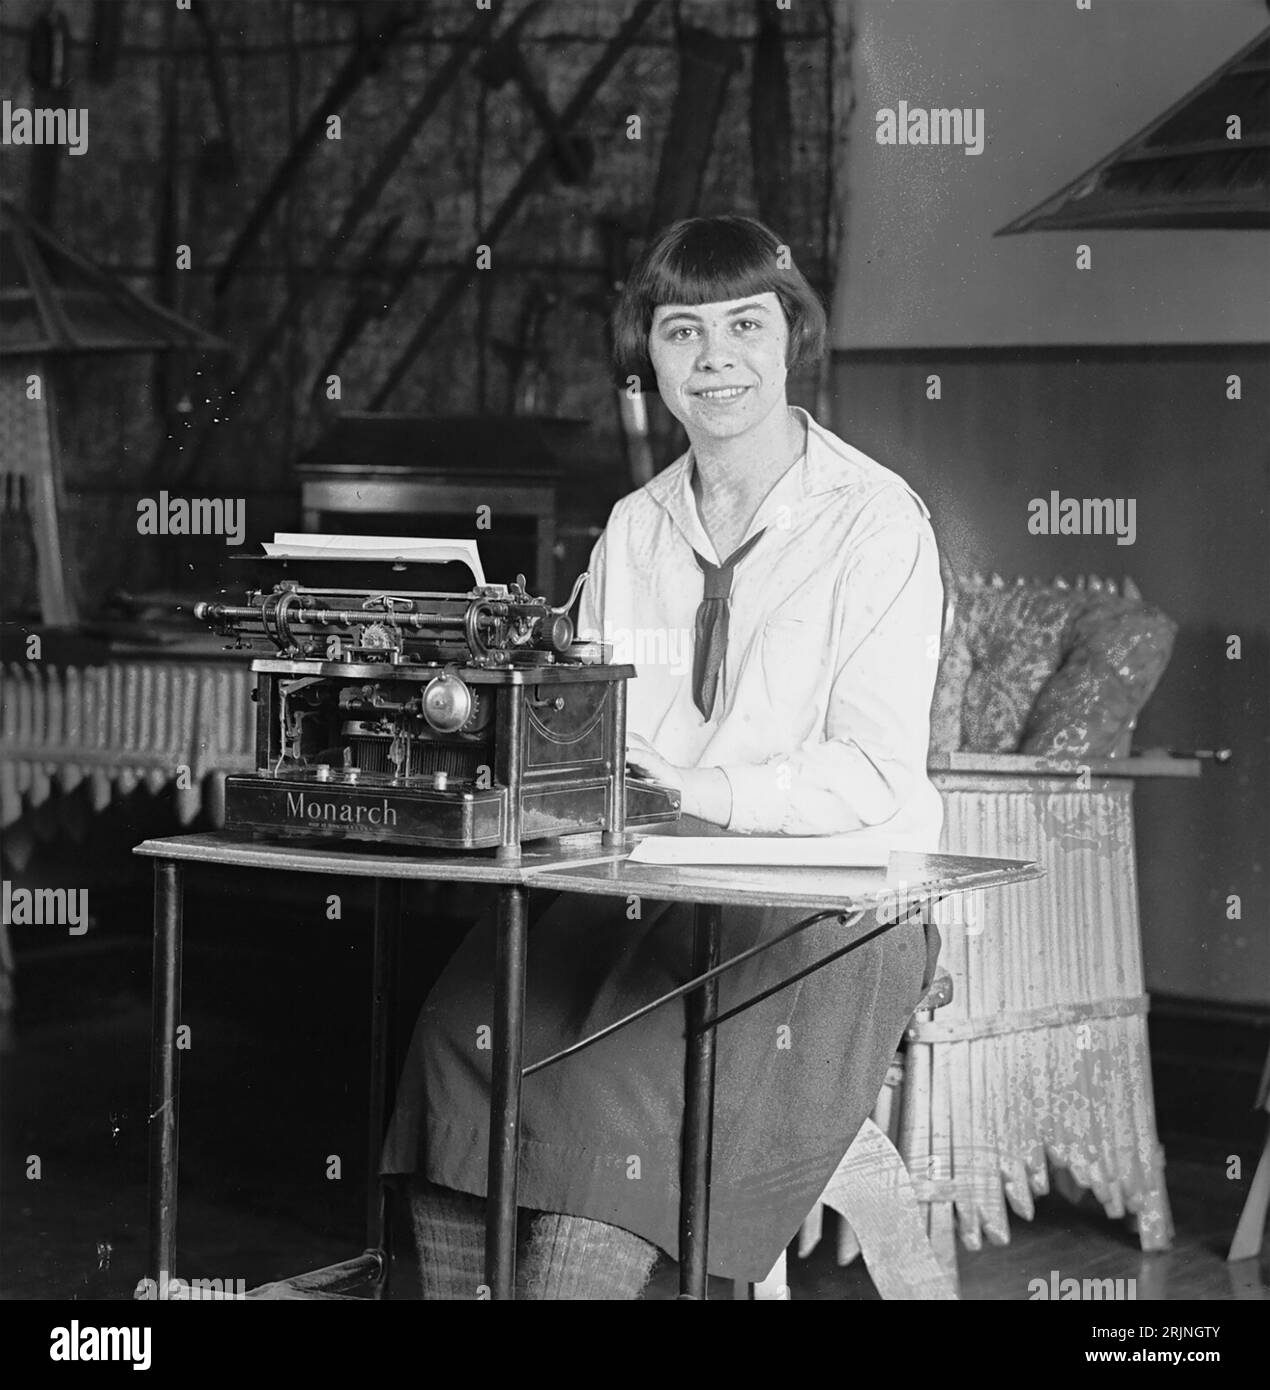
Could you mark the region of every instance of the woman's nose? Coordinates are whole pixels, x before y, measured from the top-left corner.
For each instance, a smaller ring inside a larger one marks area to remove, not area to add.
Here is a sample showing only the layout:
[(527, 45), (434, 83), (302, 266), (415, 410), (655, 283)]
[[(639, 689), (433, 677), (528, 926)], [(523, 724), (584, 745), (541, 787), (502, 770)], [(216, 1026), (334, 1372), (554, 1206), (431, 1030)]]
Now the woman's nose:
[(708, 333), (703, 335), (697, 361), (697, 368), (707, 370), (721, 370), (734, 364), (733, 345), (724, 333), (714, 334)]

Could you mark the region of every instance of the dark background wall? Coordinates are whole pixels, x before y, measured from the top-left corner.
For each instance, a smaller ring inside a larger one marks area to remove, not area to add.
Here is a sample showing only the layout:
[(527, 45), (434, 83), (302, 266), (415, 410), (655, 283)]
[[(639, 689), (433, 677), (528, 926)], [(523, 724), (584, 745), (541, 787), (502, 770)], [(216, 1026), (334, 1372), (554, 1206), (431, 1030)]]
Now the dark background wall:
[[(642, 229), (649, 216), (679, 76), (675, 18), (739, 43), (703, 180), (699, 212), (757, 212), (749, 112), (759, 10), (780, 25), (790, 85), (791, 141), (780, 215), (798, 263), (828, 298), (836, 265), (832, 231), (834, 6), (817, 0), (786, 13), (750, 0), (657, 5), (577, 125), (595, 150), (592, 176), (573, 186), (546, 175), (493, 244), (489, 270), (475, 269), (480, 235), (542, 143), (541, 127), (512, 82), (492, 91), (466, 66), (373, 198), (363, 184), (410, 109), (442, 71), (477, 13), (472, 0), (421, 0), (396, 6), (410, 19), (351, 98), (338, 107), (342, 139), (319, 141), (223, 295), (212, 283), (247, 218), (372, 14), (391, 7), (306, 0), (205, 0), (189, 13), (167, 0), (60, 0), (70, 26), (71, 104), (90, 109), (88, 153), (57, 155), (53, 196), (33, 198), (31, 150), (0, 147), (5, 189), (26, 207), (37, 201), (48, 228), (128, 283), (225, 338), (233, 354), (199, 360), (96, 357), (59, 364), (71, 551), (78, 557), (80, 595), (89, 608), (116, 587), (219, 583), (226, 547), (172, 537), (133, 547), (137, 499), (165, 487), (177, 495), (246, 497), (248, 544), (300, 525), (294, 462), (341, 410), (365, 410), (451, 275), (462, 275), (461, 295), (383, 409), (429, 415), (509, 412), (513, 403), (506, 345), (516, 346), (523, 314), (535, 299), (551, 301), (541, 329), (539, 412), (587, 419), (593, 431), (562, 492), (562, 508), (579, 528), (602, 525), (612, 501), (629, 489), (609, 371), (605, 324), (611, 297), (600, 227), (604, 217)], [(522, 31), (523, 56), (554, 109), (563, 109), (635, 7), (596, 0), (552, 0)], [(11, 100), (29, 104), (26, 31), (43, 0), (8, 0), (0, 17), (0, 61)], [(375, 312), (338, 366), (342, 399), (328, 402), (315, 377), (359, 300)], [(254, 350), (293, 294), (301, 309), (244, 380)], [(99, 59), (100, 14), (122, 11), (112, 64)], [(328, 264), (321, 250), (352, 206), (365, 214)], [(25, 529), (5, 524), (12, 573), (29, 572)], [(678, 437), (664, 427), (657, 450), (663, 463), (679, 451)], [(590, 541), (580, 536), (561, 569), (584, 562)], [(496, 0), (490, 13), (502, 24), (523, 7)], [(179, 244), (191, 247), (191, 269), (174, 268)], [(397, 223), (377, 254), (367, 255), (394, 218)], [(7, 612), (31, 598), (10, 588)], [(628, 139), (629, 116), (640, 117), (640, 139)]]

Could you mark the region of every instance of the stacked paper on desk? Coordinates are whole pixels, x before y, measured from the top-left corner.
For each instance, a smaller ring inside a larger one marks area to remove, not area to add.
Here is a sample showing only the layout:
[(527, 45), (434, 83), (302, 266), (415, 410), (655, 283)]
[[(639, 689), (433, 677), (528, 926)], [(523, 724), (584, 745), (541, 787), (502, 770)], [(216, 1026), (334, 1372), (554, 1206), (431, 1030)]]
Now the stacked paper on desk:
[(629, 862), (663, 865), (718, 865), (742, 867), (759, 866), (836, 868), (886, 868), (890, 854), (890, 846), (853, 835), (831, 836), (706, 836), (647, 835), (639, 841), (629, 856)]
[(320, 560), (348, 560), (382, 562), (398, 561), (435, 564), (458, 562), (465, 564), (472, 572), (479, 587), (486, 583), (476, 541), (468, 539), (325, 534), (311, 533), (275, 533), (274, 542), (263, 544), (266, 555), (274, 558)]

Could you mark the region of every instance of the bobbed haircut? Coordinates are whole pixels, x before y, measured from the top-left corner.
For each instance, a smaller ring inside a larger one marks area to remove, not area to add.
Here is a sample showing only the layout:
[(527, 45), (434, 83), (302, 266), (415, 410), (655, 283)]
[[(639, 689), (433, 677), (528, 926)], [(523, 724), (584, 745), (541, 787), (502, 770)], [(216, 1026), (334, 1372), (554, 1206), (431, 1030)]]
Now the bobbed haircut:
[(663, 231), (639, 258), (623, 288), (612, 318), (613, 362), (619, 384), (625, 385), (631, 376), (639, 377), (643, 391), (654, 388), (655, 376), (647, 350), (654, 310), (663, 305), (696, 305), (735, 300), (768, 292), (775, 293), (782, 307), (789, 331), (786, 365), (790, 370), (819, 360), (824, 353), (827, 332), (825, 311), (817, 294), (793, 262), (788, 245), (762, 222), (735, 214), (680, 220)]

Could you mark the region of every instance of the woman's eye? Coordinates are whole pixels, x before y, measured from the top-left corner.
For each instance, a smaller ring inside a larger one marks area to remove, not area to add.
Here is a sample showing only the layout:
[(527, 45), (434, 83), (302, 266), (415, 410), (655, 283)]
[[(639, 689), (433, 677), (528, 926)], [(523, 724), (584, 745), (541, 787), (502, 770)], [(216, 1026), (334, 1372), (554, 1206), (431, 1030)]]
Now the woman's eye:
[(737, 327), (748, 330), (759, 328), (761, 325), (756, 320), (742, 320), (737, 322)]
[(694, 333), (695, 330), (687, 326), (683, 326), (672, 330), (671, 336), (672, 340), (683, 341)]

